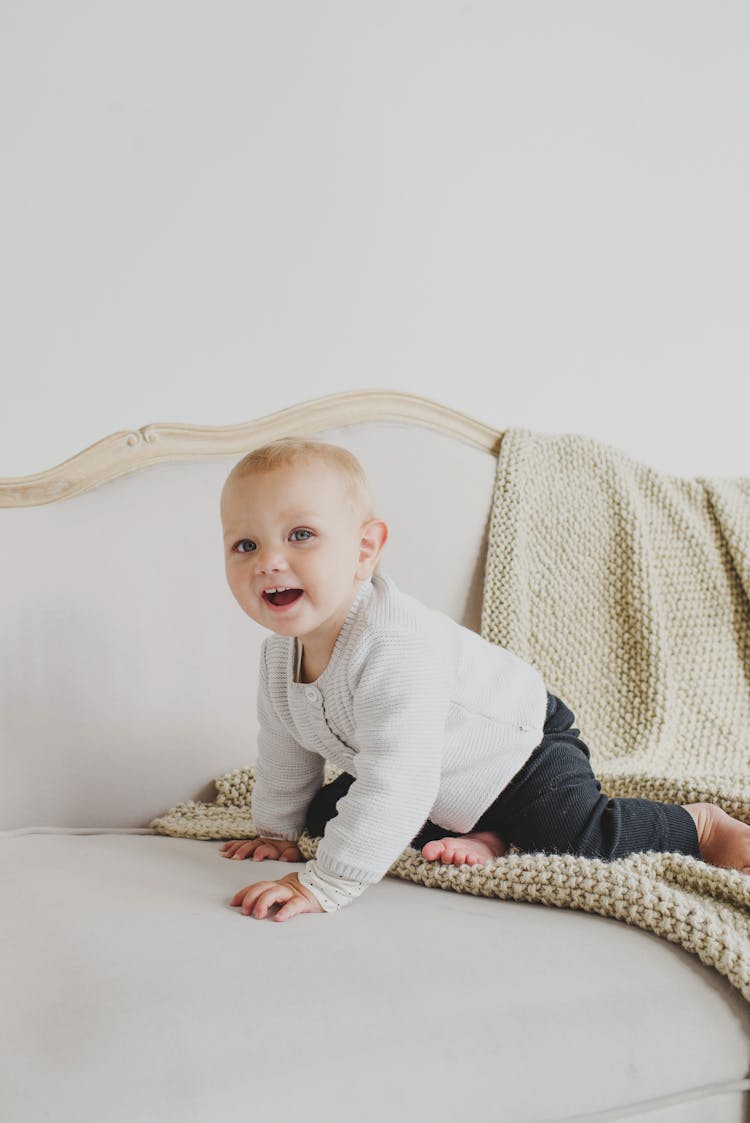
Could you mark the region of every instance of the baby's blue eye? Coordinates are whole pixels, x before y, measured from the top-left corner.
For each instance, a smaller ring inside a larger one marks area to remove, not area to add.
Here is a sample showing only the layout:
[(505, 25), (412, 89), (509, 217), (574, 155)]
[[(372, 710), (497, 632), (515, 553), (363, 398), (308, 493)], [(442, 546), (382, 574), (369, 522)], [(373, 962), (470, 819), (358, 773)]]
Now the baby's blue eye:
[(311, 531), (304, 529), (299, 529), (291, 532), (292, 535), (298, 534), (302, 534), (311, 535)]
[(240, 553), (246, 553), (251, 551), (243, 549), (244, 546), (253, 546), (254, 548), (254, 544), (251, 540), (242, 540), (235, 545), (235, 550)]

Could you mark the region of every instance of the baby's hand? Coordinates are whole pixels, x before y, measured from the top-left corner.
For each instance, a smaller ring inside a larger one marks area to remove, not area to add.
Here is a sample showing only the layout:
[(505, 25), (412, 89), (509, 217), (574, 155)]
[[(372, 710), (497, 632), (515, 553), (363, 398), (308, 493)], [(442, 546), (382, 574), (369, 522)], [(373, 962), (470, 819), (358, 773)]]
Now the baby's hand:
[(239, 860), (251, 856), (256, 861), (267, 859), (291, 862), (299, 862), (303, 860), (299, 850), (294, 843), (286, 840), (260, 838), (249, 840), (237, 840), (225, 842), (221, 848), (222, 856)]
[(298, 881), (298, 873), (294, 872), (277, 881), (262, 881), (245, 887), (237, 892), (229, 903), (233, 906), (242, 906), (242, 913), (258, 919), (264, 919), (275, 904), (284, 903), (272, 919), (276, 921), (284, 921), (299, 914), (306, 913), (325, 912), (312, 893)]

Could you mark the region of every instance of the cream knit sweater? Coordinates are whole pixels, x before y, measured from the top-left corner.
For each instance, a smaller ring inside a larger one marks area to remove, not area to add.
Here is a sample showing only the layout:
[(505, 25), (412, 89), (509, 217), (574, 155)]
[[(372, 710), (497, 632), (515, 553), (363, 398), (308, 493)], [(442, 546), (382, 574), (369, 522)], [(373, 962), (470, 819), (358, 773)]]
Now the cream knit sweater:
[(302, 878), (327, 910), (348, 903), (362, 888), (381, 879), (428, 818), (452, 831), (466, 832), (523, 765), (542, 737), (548, 691), (534, 667), (400, 590), (389, 576), (377, 574), (359, 586), (326, 668), (314, 683), (299, 682), (299, 648), (293, 637), (271, 635), (263, 642), (258, 699), (259, 737), (252, 806), (254, 825), (261, 836), (297, 840), (305, 829), (306, 808), (323, 781), (324, 760), (357, 780), (338, 804), (336, 817), (328, 823), (315, 861), (310, 863)]

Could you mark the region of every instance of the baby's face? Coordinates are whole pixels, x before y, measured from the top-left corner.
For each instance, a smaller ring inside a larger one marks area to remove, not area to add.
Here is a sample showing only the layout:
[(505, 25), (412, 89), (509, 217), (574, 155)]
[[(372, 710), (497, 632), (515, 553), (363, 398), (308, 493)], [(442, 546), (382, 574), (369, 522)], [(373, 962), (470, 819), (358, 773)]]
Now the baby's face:
[[(221, 506), (227, 579), (235, 599), (253, 620), (279, 634), (307, 637), (322, 650), (333, 643), (346, 616), (359, 583), (371, 575), (379, 553), (367, 536), (371, 523), (362, 522), (347, 498), (343, 482), (333, 469), (315, 460), (227, 481), (222, 497)], [(293, 592), (269, 595), (268, 591), (281, 587)]]

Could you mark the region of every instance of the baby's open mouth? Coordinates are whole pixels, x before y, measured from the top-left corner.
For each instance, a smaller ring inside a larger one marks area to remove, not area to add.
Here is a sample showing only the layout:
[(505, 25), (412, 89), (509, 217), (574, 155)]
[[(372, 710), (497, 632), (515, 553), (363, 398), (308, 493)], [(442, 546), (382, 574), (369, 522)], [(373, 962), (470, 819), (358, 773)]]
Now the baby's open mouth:
[(263, 591), (263, 597), (271, 602), (270, 603), (278, 607), (289, 605), (298, 599), (302, 594), (304, 590), (291, 588)]

